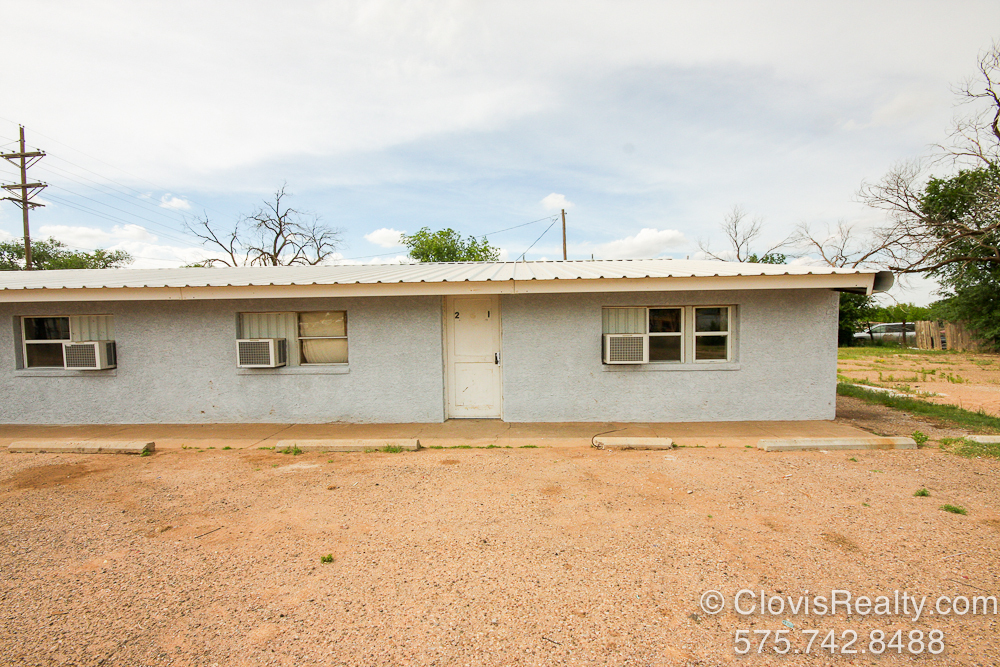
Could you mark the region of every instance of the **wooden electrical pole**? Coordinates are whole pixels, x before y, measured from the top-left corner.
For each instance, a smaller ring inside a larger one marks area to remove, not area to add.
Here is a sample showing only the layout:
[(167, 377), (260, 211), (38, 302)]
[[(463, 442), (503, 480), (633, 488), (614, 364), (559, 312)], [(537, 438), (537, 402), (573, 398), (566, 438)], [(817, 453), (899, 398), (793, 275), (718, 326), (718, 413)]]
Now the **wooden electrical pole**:
[(566, 228), (566, 213), (565, 209), (561, 209), (562, 223), (562, 230), (563, 252), (563, 256), (564, 260), (567, 260), (567, 251)]
[(26, 151), (24, 131), (24, 127), (20, 126), (19, 152), (9, 153), (0, 153), (0, 157), (6, 159), (20, 169), (21, 183), (5, 184), (1, 186), (13, 195), (20, 190), (19, 196), (11, 196), (5, 197), (0, 200), (12, 201), (22, 209), (23, 227), (23, 237), (25, 248), (25, 270), (32, 270), (32, 261), (29, 225), (29, 209), (45, 205), (30, 200), (46, 186), (43, 182), (29, 183), (27, 179), (27, 169), (39, 161), (46, 154), (41, 151)]

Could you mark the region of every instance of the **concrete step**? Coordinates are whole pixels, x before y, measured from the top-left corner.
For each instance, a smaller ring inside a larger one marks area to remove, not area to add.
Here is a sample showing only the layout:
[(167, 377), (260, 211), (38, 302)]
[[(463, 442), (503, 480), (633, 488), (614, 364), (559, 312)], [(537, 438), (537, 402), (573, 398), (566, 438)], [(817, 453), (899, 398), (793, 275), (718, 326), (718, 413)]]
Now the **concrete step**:
[(600, 449), (637, 450), (660, 450), (673, 448), (673, 442), (671, 438), (654, 437), (607, 436), (598, 436), (593, 439), (594, 446)]
[(404, 450), (413, 451), (420, 449), (419, 440), (415, 439), (290, 439), (275, 441), (274, 446), (276, 451), (299, 448), (303, 452), (350, 452), (377, 451), (389, 448), (400, 448)]
[(996, 435), (969, 435), (964, 439), (981, 444), (1000, 444), (1000, 436)]
[(16, 441), (8, 445), (8, 451), (14, 453), (41, 453), (110, 454), (141, 454), (146, 451), (151, 452), (155, 450), (155, 443), (143, 441), (123, 441), (101, 440), (72, 441), (49, 439), (32, 439)]
[(917, 445), (911, 437), (860, 437), (858, 438), (803, 438), (781, 439), (763, 439), (759, 440), (757, 447), (766, 451), (808, 451), (825, 450), (829, 451), (852, 450), (907, 449), (916, 449)]

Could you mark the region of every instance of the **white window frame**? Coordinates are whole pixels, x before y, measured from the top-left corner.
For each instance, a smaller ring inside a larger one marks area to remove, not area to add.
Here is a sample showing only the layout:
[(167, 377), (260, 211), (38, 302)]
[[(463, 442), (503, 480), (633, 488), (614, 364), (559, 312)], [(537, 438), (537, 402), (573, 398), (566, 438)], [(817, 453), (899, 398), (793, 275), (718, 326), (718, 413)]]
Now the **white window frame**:
[[(682, 306), (652, 306), (645, 308), (645, 316), (646, 334), (648, 338), (657, 337), (677, 337), (681, 339), (680, 352), (680, 359), (672, 361), (665, 361), (661, 360), (655, 361), (651, 360), (647, 363), (662, 364), (682, 364), (688, 356), (686, 348), (685, 336), (688, 317), (687, 309)], [(681, 314), (680, 332), (651, 332), (649, 329), (650, 310), (679, 310)], [(651, 354), (652, 350), (651, 339), (647, 344)]]
[[(690, 350), (691, 354), (690, 358), (693, 363), (706, 364), (730, 363), (732, 359), (733, 307), (728, 305), (699, 305), (697, 306), (690, 306), (691, 310), (691, 323)], [(698, 332), (696, 329), (697, 325), (696, 312), (699, 309), (708, 309), (711, 308), (718, 308), (727, 310), (726, 316), (727, 326), (726, 331), (712, 332)], [(726, 354), (724, 359), (708, 359), (698, 360), (696, 357), (696, 347), (697, 338), (704, 336), (725, 336), (726, 340)]]
[[(282, 336), (275, 335), (251, 336), (243, 327), (243, 317), (277, 315), (294, 318), (293, 332), (285, 332), (291, 334), (284, 336), (289, 347), (287, 353), (288, 367), (314, 368), (319, 367), (348, 367), (350, 362), (349, 317), (347, 309), (331, 309), (325, 310), (243, 312), (238, 313), (237, 324), (237, 338), (281, 338)], [(312, 313), (315, 312), (343, 312), (345, 321), (345, 336), (299, 336), (299, 316), (303, 313)], [(348, 341), (348, 361), (336, 363), (305, 363), (302, 359), (302, 349), (301, 340), (323, 340), (325, 339), (343, 339)]]
[[(20, 324), (22, 351), (21, 368), (29, 370), (40, 370), (63, 369), (65, 366), (65, 355), (62, 351), (63, 363), (58, 366), (28, 366), (28, 349), (29, 345), (45, 344), (53, 344), (57, 343), (62, 344), (73, 341), (72, 318), (66, 315), (29, 315), (20, 317)], [(26, 319), (67, 319), (68, 338), (62, 339), (29, 339), (26, 334)]]
[[(63, 349), (63, 364), (59, 366), (29, 366), (27, 350), (29, 345), (75, 342), (85, 342), (77, 324), (82, 318), (89, 318), (100, 317), (109, 318), (109, 322), (113, 335), (114, 316), (110, 314), (94, 314), (72, 315), (58, 314), (56, 315), (26, 315), (18, 316), (20, 329), (21, 349), (20, 369), (36, 371), (47, 370), (65, 369), (65, 353)], [(27, 319), (68, 319), (69, 338), (63, 339), (27, 339), (25, 324)], [(116, 340), (112, 334), (107, 340)], [(82, 329), (87, 330), (86, 326)]]
[[(350, 345), (348, 339), (349, 326), (347, 309), (343, 310), (311, 311), (296, 311), (296, 334), (299, 330), (299, 318), (303, 313), (326, 312), (342, 312), (344, 315), (344, 326), (345, 334), (342, 336), (297, 336), (297, 351), (299, 355), (299, 366), (344, 366), (348, 364), (350, 359)], [(302, 361), (302, 346), (301, 342), (305, 340), (342, 340), (348, 341), (347, 357), (348, 361), (344, 362), (326, 363), (309, 363)]]
[[(680, 361), (646, 361), (649, 366), (732, 364), (733, 360), (734, 315), (736, 308), (731, 304), (699, 304), (693, 305), (612, 306), (603, 306), (602, 311), (602, 319), (604, 310), (624, 309), (629, 310), (644, 310), (644, 330), (640, 332), (626, 332), (645, 336), (647, 349), (649, 349), (650, 338), (656, 336), (679, 336), (682, 340)], [(649, 310), (672, 309), (681, 311), (681, 333), (670, 332), (658, 333), (649, 331)], [(727, 310), (727, 330), (715, 332), (696, 332), (696, 309), (718, 308)], [(703, 336), (724, 336), (726, 340), (726, 354), (724, 359), (696, 359), (696, 340)]]

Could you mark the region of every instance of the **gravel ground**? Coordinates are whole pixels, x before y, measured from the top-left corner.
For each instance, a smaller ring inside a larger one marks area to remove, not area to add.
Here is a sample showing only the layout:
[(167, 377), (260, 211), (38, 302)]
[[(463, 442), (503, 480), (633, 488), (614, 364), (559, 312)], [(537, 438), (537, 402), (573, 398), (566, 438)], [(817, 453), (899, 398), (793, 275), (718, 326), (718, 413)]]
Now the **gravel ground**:
[[(946, 648), (937, 665), (1000, 665), (997, 616), (896, 616), (736, 615), (731, 598), (741, 588), (794, 597), (840, 589), (872, 597), (904, 590), (929, 597), (998, 594), (1000, 571), (1000, 461), (961, 459), (932, 448), (913, 451), (772, 454), (732, 447), (651, 452), (611, 452), (588, 449), (451, 449), (401, 453), (284, 455), (272, 451), (168, 450), (149, 457), (0, 454), (0, 665), (739, 665), (911, 664), (909, 655), (833, 656), (816, 641), (810, 656), (734, 655), (735, 631), (791, 629), (792, 650), (806, 648), (804, 629), (853, 629), (863, 637), (854, 648), (866, 648), (872, 630), (943, 630)], [(700, 596), (716, 588), (729, 599), (725, 611), (713, 617), (699, 609)], [(939, 511), (943, 502), (965, 506), (966, 516)], [(912, 496), (921, 486), (931, 490), (929, 499)]]

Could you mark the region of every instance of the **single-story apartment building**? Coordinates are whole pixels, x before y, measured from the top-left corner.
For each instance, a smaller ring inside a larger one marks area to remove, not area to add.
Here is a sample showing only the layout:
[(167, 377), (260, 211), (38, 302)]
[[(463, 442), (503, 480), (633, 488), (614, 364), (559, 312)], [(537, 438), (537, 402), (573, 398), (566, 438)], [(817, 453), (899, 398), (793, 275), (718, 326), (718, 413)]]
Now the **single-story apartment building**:
[(606, 421), (633, 422), (832, 419), (835, 415), (838, 291), (870, 293), (887, 289), (893, 281), (889, 272), (796, 266), (653, 259), (635, 260), (508, 262), (0, 272), (0, 424), (238, 423), (242, 422), (351, 423), (439, 422), (452, 418), (491, 418), (513, 422)]

